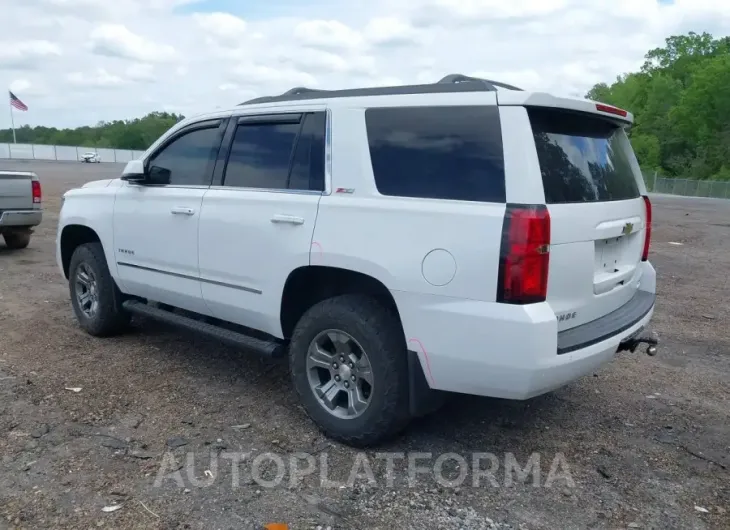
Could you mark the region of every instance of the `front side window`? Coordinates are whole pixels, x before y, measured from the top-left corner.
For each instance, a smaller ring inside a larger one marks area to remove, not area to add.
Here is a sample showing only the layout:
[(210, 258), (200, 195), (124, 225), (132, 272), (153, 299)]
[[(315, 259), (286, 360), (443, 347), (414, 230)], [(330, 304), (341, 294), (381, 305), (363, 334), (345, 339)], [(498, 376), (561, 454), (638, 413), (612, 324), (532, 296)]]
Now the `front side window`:
[(192, 130), (179, 136), (152, 157), (148, 163), (147, 170), (151, 183), (163, 185), (210, 185), (209, 166), (217, 151), (220, 142), (218, 125), (214, 125), (208, 128), (201, 128)]

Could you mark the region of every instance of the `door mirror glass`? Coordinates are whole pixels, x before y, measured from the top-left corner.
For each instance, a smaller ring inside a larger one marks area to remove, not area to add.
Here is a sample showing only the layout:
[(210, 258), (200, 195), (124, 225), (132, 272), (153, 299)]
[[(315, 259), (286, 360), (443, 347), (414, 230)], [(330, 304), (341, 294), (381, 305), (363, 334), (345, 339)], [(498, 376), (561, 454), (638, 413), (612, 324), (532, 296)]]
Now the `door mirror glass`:
[(171, 170), (164, 167), (159, 166), (155, 165), (151, 165), (147, 173), (148, 181), (150, 184), (159, 185), (166, 185), (170, 184)]
[(126, 181), (133, 182), (142, 182), (146, 180), (146, 174), (144, 169), (144, 165), (142, 160), (132, 160), (127, 163), (122, 173), (121, 179)]

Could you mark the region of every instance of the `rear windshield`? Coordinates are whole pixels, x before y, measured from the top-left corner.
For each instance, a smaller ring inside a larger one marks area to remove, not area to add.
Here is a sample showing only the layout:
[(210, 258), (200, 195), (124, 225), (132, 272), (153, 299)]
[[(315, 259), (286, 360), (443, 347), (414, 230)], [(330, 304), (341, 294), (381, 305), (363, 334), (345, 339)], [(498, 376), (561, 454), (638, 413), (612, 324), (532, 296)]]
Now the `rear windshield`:
[(381, 194), (393, 196), (491, 202), (505, 202), (504, 162), (499, 111), (496, 106), (477, 106), (473, 107), (423, 107), (371, 108), (366, 110), (365, 115), (371, 160), (377, 189)]
[(543, 179), (546, 203), (577, 203), (622, 200), (639, 197), (639, 189), (630, 164), (631, 147), (623, 129), (612, 122), (588, 115), (550, 109), (528, 109)]

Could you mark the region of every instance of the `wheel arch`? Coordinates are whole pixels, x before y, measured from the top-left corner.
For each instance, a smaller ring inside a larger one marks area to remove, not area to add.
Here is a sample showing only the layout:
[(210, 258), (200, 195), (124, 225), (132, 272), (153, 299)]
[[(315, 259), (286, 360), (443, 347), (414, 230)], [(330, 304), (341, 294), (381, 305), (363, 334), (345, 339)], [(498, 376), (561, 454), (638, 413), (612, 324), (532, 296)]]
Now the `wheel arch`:
[(72, 255), (78, 246), (92, 242), (97, 242), (103, 245), (97, 232), (93, 229), (85, 225), (79, 224), (67, 224), (62, 230), (60, 238), (60, 244), (61, 262), (64, 275), (68, 280), (69, 272), (69, 267)]
[(285, 283), (281, 298), (280, 319), (282, 332), (285, 339), (290, 338), (296, 324), (306, 310), (321, 300), (343, 294), (356, 293), (363, 294), (373, 297), (386, 307), (392, 310), (398, 321), (401, 331), (403, 331), (403, 326), (395, 299), (385, 284), (379, 279), (371, 275), (358, 271), (338, 267), (315, 265), (308, 265), (297, 268), (290, 273)]
[(395, 299), (385, 284), (377, 278), (362, 272), (336, 267), (311, 265), (297, 268), (289, 274), (282, 293), (280, 318), (283, 337), (287, 340), (291, 338), (292, 332), (298, 321), (305, 312), (316, 303), (329, 297), (352, 293), (364, 294), (373, 297), (392, 311), (397, 320), (407, 359), (407, 378), (409, 390), (409, 413), (415, 417), (427, 414), (438, 408), (444, 400), (444, 393), (430, 389), (418, 352), (408, 348), (403, 323)]

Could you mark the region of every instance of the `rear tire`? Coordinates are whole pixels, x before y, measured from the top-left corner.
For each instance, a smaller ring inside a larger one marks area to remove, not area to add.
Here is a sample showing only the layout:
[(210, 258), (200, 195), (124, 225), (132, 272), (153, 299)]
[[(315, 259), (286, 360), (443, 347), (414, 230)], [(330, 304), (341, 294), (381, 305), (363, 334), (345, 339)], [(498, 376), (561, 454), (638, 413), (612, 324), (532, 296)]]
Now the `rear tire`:
[(13, 250), (22, 249), (26, 248), (29, 244), (31, 235), (31, 233), (28, 229), (28, 231), (9, 231), (4, 233), (3, 236), (5, 243), (8, 248)]
[(74, 250), (69, 267), (69, 287), (73, 308), (80, 326), (89, 334), (100, 337), (114, 335), (123, 331), (128, 327), (130, 320), (130, 314), (122, 309), (123, 296), (117, 287), (109, 271), (102, 245), (98, 241), (81, 245)]
[[(290, 365), (293, 382), (307, 414), (328, 437), (352, 446), (361, 447), (373, 445), (392, 437), (404, 428), (410, 420), (407, 352), (403, 335), (396, 315), (372, 298), (355, 294), (339, 296), (322, 301), (309, 309), (296, 325), (290, 344)], [(337, 350), (337, 344), (344, 345), (340, 350), (353, 352), (354, 364), (349, 362), (348, 354), (335, 353), (332, 357), (325, 357), (322, 365), (308, 361), (311, 351)], [(340, 386), (336, 391), (337, 400), (330, 400), (330, 407), (318, 395), (327, 385)], [(358, 399), (357, 407), (348, 405), (354, 392), (363, 399)], [(335, 413), (332, 408), (331, 401), (340, 403)], [(354, 368), (343, 368), (340, 358), (348, 359), (344, 364)], [(349, 390), (342, 387), (352, 377)], [(340, 371), (331, 367), (338, 363)], [(329, 340), (333, 333), (337, 341)], [(373, 385), (366, 383), (369, 377)], [(335, 375), (340, 378), (335, 384)]]

